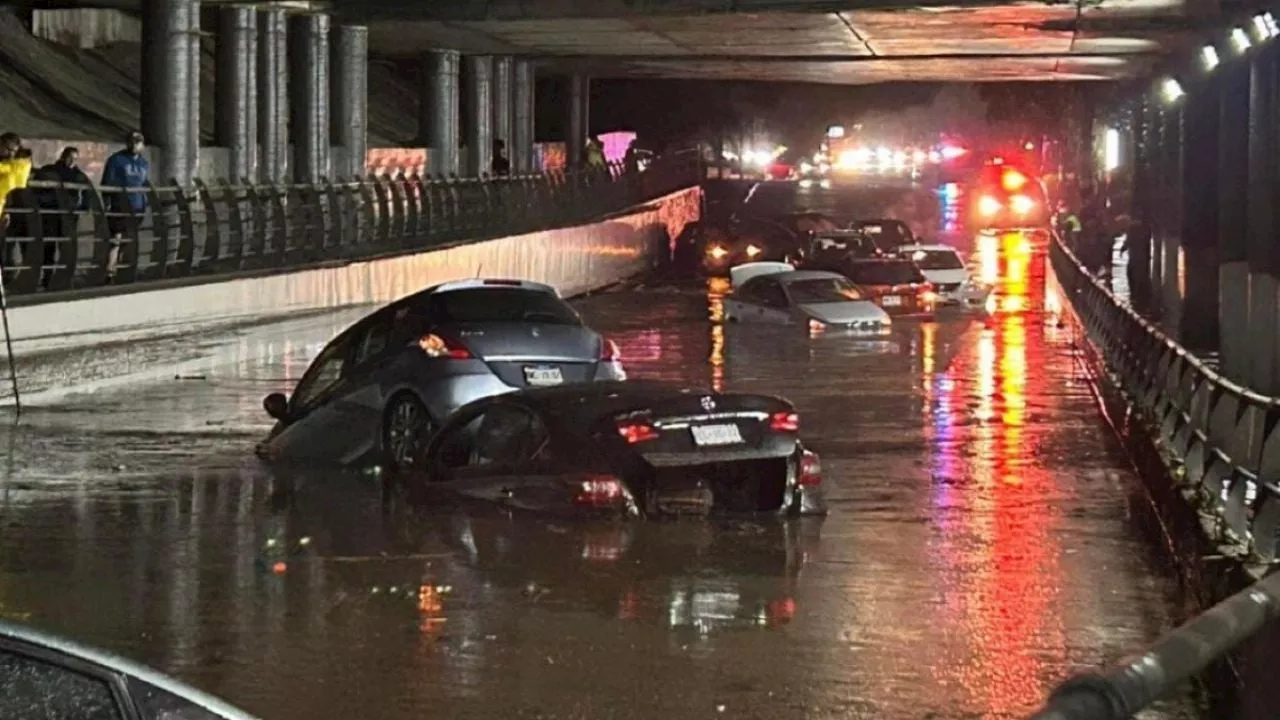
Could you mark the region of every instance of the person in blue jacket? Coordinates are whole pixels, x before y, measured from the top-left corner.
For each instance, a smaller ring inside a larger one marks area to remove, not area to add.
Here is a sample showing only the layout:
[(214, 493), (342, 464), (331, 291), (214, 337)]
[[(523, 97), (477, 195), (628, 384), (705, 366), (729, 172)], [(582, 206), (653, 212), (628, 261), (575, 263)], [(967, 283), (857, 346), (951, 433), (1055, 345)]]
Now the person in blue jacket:
[(145, 190), (149, 180), (150, 164), (142, 154), (145, 147), (144, 137), (141, 132), (134, 131), (128, 134), (125, 147), (108, 158), (105, 164), (101, 181), (111, 235), (109, 243), (106, 272), (106, 283), (112, 283), (116, 273), (120, 247), (127, 237), (136, 241), (138, 225), (147, 208), (147, 195)]

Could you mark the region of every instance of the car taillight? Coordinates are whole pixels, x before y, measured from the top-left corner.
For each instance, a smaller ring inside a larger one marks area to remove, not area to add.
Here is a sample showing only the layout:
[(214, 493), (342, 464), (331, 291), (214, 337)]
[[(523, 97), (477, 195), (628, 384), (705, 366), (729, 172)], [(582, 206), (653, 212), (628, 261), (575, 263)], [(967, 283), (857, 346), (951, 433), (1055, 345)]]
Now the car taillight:
[(620, 350), (617, 344), (613, 341), (602, 337), (599, 360), (606, 362), (616, 362), (621, 360)]
[(617, 430), (620, 436), (624, 438), (628, 444), (635, 444), (655, 439), (658, 437), (658, 433), (651, 423), (643, 422), (622, 422), (617, 425)]
[(1028, 214), (1035, 209), (1036, 204), (1031, 198), (1025, 195), (1015, 195), (1010, 200), (1010, 206), (1017, 214), (1022, 215)]
[(802, 455), (799, 472), (798, 485), (804, 487), (812, 487), (821, 485), (822, 481), (822, 470), (820, 458), (817, 454), (809, 450), (805, 450)]
[(997, 214), (1001, 208), (1001, 204), (994, 197), (988, 196), (984, 196), (979, 200), (978, 207), (979, 213), (985, 216), (991, 216)]
[(617, 504), (626, 497), (626, 490), (618, 478), (607, 475), (592, 475), (571, 481), (576, 487), (577, 491), (574, 498), (574, 504), (590, 507), (610, 507)]
[(472, 354), (463, 346), (455, 342), (451, 342), (436, 334), (427, 334), (418, 339), (416, 344), (428, 356), (434, 358), (442, 358), (463, 360), (473, 358)]
[(770, 429), (777, 432), (797, 432), (799, 429), (799, 417), (798, 413), (792, 412), (777, 412), (770, 415)]

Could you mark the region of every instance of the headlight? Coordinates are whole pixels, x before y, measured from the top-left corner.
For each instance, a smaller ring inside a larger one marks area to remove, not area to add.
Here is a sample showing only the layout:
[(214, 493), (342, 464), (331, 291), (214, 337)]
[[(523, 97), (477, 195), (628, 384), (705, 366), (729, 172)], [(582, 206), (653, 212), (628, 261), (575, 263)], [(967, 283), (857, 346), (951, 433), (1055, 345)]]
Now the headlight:
[(826, 324), (816, 319), (808, 319), (808, 329), (811, 334), (821, 333), (825, 330)]
[(984, 216), (991, 216), (997, 214), (1001, 208), (1001, 204), (994, 198), (990, 196), (984, 196), (979, 200), (978, 207), (979, 213)]
[(709, 248), (707, 252), (708, 255), (715, 259), (721, 259), (728, 255), (728, 251), (723, 247), (717, 245)]
[(1034, 210), (1036, 205), (1034, 201), (1029, 197), (1024, 195), (1015, 195), (1010, 200), (1010, 205), (1014, 212), (1020, 215), (1024, 215), (1028, 214)]
[(749, 245), (746, 249), (747, 256), (753, 258), (761, 254), (763, 251), (762, 249), (754, 245)]

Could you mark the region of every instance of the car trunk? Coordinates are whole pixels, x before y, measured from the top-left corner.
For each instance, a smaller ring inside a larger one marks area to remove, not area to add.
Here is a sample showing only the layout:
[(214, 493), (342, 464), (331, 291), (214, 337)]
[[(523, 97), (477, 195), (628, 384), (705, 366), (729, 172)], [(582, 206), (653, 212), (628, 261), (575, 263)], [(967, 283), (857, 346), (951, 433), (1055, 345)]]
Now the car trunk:
[(859, 286), (872, 300), (889, 314), (913, 314), (927, 311), (921, 300), (922, 285), (911, 284), (909, 285), (863, 285)]
[(646, 510), (650, 515), (671, 516), (689, 515), (703, 516), (715, 513), (747, 513), (776, 512), (782, 508), (787, 497), (789, 467), (786, 457), (728, 462), (717, 462), (659, 469), (655, 477), (654, 491), (646, 503)]
[(586, 326), (562, 324), (477, 323), (458, 325), (458, 338), (474, 356), (484, 361), (497, 377), (510, 386), (519, 388), (547, 386), (578, 382), (590, 382), (594, 380), (601, 353), (601, 337)]

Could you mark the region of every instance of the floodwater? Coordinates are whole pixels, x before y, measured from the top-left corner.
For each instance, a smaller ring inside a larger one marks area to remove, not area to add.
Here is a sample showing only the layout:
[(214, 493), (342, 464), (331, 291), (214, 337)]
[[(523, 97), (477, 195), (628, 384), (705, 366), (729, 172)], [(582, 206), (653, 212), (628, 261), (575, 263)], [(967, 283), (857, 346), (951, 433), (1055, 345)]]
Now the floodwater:
[[(1003, 274), (1001, 311), (987, 319), (947, 313), (934, 322), (902, 321), (890, 341), (875, 343), (715, 324), (718, 287), (653, 287), (600, 294), (577, 303), (588, 320), (618, 342), (633, 375), (788, 396), (803, 412), (805, 441), (822, 455), (831, 515), (799, 522), (677, 523), (579, 526), (519, 516), (443, 515), (383, 506), (375, 479), (344, 474), (275, 477), (252, 458), (252, 446), (269, 428), (259, 402), (267, 392), (288, 390), (323, 342), (360, 312), (247, 332), (220, 362), (148, 385), (68, 397), (24, 414), (21, 424), (0, 434), (8, 458), (0, 469), (0, 614), (116, 651), (158, 667), (269, 720), (471, 718), (1009, 718), (1026, 716), (1064, 676), (1135, 652), (1175, 621), (1175, 586), (1133, 520), (1144, 502), (1074, 360), (1073, 337), (1043, 312), (1043, 263), (996, 246), (975, 249)], [(1150, 717), (1193, 717), (1179, 702)], [(262, 357), (234, 363), (236, 348)]]

